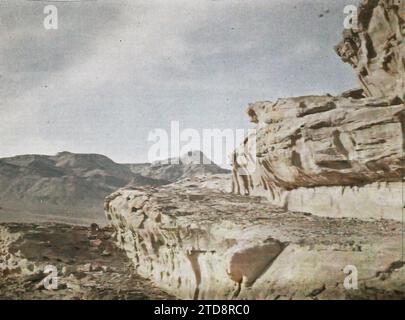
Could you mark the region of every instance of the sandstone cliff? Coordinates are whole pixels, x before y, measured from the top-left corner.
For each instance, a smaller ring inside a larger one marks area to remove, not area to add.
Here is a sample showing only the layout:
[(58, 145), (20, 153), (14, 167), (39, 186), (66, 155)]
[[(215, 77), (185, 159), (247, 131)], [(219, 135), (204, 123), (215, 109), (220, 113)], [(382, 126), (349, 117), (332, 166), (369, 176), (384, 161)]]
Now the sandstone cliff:
[(405, 6), (403, 1), (385, 0), (370, 0), (363, 1), (359, 8), (358, 15), (358, 24), (357, 29), (345, 30), (342, 42), (336, 47), (336, 51), (341, 57), (344, 62), (350, 63), (353, 67), (366, 96), (382, 97), (385, 96), (396, 96), (405, 102), (405, 45), (404, 41), (405, 33)]
[[(238, 196), (219, 190), (202, 188), (200, 179), (188, 179), (172, 185), (156, 188), (120, 189), (106, 199), (105, 208), (107, 218), (116, 231), (117, 242), (133, 262), (136, 272), (149, 279), (168, 292), (184, 299), (292, 299), (405, 298), (405, 286), (404, 267), (401, 261), (401, 223), (392, 221), (367, 222), (355, 219), (333, 219), (292, 212), (272, 206), (263, 198)], [(346, 265), (356, 265), (359, 281), (358, 290), (348, 290), (343, 287)]]
[[(50, 223), (46, 224), (8, 223), (0, 223), (0, 300), (115, 300), (173, 299), (174, 297), (153, 286), (151, 282), (132, 273), (128, 273), (130, 263), (124, 253), (115, 245), (111, 236), (112, 232), (111, 228), (99, 228), (93, 224), (90, 228), (82, 226), (76, 226)], [(48, 279), (53, 274), (48, 271), (57, 272), (57, 279)], [(55, 284), (52, 289), (45, 284)]]
[(274, 102), (259, 102), (250, 105), (248, 109), (250, 120), (257, 124), (257, 129), (234, 154), (233, 191), (238, 194), (266, 196), (272, 203), (287, 209), (330, 216), (348, 216), (364, 218), (387, 218), (401, 220), (404, 167), (405, 108), (404, 101), (405, 88), (404, 5), (400, 3), (388, 0), (364, 0), (358, 10), (358, 28), (344, 31), (344, 40), (336, 47), (337, 53), (354, 68), (363, 89), (348, 91), (337, 97), (327, 96), (314, 96), (280, 99)]
[[(233, 172), (234, 180), (234, 192), (240, 194), (265, 196), (274, 204), (293, 210), (331, 216), (348, 216), (368, 218), (388, 218), (400, 220), (402, 216), (402, 178), (404, 174), (403, 155), (404, 150), (405, 110), (404, 104), (387, 98), (373, 98), (355, 99), (348, 97), (311, 96), (297, 98), (281, 99), (275, 102), (262, 102), (251, 104), (248, 109), (251, 121), (257, 123), (256, 134), (247, 138), (244, 145), (235, 151)], [(247, 148), (252, 139), (255, 143), (255, 148)]]

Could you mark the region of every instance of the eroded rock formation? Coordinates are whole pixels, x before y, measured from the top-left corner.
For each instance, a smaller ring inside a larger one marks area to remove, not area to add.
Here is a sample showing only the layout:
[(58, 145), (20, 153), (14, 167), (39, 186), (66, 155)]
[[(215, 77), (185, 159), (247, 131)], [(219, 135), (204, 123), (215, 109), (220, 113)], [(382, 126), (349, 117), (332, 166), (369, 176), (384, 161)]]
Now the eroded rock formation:
[(348, 91), (337, 97), (327, 96), (314, 96), (280, 99), (275, 102), (260, 102), (249, 105), (248, 111), (251, 121), (257, 124), (257, 129), (234, 154), (233, 189), (236, 194), (264, 195), (274, 204), (293, 210), (329, 216), (348, 216), (364, 218), (379, 218), (402, 219), (402, 196), (404, 164), (405, 107), (404, 103), (405, 85), (404, 8), (403, 3), (389, 0), (364, 0), (358, 9), (358, 28), (344, 31), (344, 40), (335, 48), (342, 59), (352, 65), (363, 89)]
[[(202, 187), (198, 179), (189, 179), (169, 186), (156, 188), (122, 189), (107, 198), (105, 204), (106, 215), (114, 228), (119, 246), (124, 249), (134, 265), (137, 273), (151, 280), (166, 291), (184, 299), (276, 299), (380, 298), (405, 298), (405, 285), (404, 268), (401, 260), (401, 223), (392, 221), (367, 222), (355, 219), (332, 219), (288, 211), (272, 206), (263, 198), (239, 196), (217, 190)], [(345, 290), (343, 283), (346, 275), (343, 271), (347, 265), (355, 265), (358, 269), (359, 279), (359, 290)]]
[[(272, 203), (295, 211), (308, 212), (330, 216), (347, 216), (369, 218), (387, 218), (400, 220), (402, 216), (402, 178), (404, 174), (403, 156), (404, 150), (405, 110), (404, 104), (385, 98), (369, 98), (359, 99), (324, 96), (310, 96), (297, 98), (281, 99), (275, 102), (262, 102), (251, 104), (248, 109), (251, 121), (257, 123), (256, 134), (247, 138), (244, 145), (234, 152), (234, 193), (266, 196)], [(247, 147), (251, 141), (255, 142), (254, 148)]]
[(403, 1), (387, 0), (368, 0), (362, 2), (359, 8), (358, 15), (358, 25), (356, 29), (345, 30), (343, 37), (343, 41), (336, 47), (336, 51), (341, 57), (344, 62), (350, 63), (353, 67), (366, 96), (382, 97), (387, 96), (396, 96), (405, 101), (405, 45), (404, 41), (405, 33), (405, 6)]

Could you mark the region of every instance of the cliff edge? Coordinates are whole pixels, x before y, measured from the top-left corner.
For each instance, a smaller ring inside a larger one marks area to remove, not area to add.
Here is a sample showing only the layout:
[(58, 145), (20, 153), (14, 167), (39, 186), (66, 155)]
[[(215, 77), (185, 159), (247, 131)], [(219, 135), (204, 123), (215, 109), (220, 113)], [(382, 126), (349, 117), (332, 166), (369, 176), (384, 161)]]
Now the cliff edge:
[(364, 0), (358, 8), (358, 23), (356, 28), (343, 31), (343, 40), (335, 49), (343, 61), (352, 64), (362, 89), (348, 91), (339, 96), (312, 96), (282, 99), (272, 102), (259, 102), (251, 104), (247, 111), (251, 121), (257, 124), (256, 131), (235, 151), (233, 169), (233, 191), (238, 194), (266, 196), (273, 204), (292, 210), (312, 213), (325, 216), (342, 217), (402, 219), (404, 163), (405, 109), (404, 101), (405, 87), (404, 7), (403, 3), (389, 0)]

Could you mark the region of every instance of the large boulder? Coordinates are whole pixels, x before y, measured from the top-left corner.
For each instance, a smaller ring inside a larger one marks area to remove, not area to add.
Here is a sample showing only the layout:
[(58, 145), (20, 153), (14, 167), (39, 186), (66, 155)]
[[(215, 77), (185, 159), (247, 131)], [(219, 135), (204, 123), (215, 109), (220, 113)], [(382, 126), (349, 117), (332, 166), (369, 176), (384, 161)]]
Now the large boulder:
[(356, 99), (348, 97), (309, 96), (295, 98), (281, 99), (275, 102), (262, 102), (251, 104), (248, 109), (251, 121), (257, 123), (256, 133), (249, 136), (241, 147), (235, 151), (233, 172), (234, 182), (233, 191), (238, 194), (266, 196), (272, 203), (292, 210), (330, 216), (347, 216), (369, 218), (388, 218), (400, 220), (402, 216), (402, 190), (405, 120), (405, 105), (394, 99), (382, 98), (370, 98)]

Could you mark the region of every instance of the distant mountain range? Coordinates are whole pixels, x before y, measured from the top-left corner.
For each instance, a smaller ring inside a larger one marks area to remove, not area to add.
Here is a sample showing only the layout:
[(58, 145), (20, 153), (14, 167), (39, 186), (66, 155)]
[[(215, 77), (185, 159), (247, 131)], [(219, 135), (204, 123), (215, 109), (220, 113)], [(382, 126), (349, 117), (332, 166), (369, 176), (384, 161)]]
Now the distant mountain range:
[[(201, 175), (224, 173), (230, 172), (208, 161), (200, 151), (194, 151), (176, 161), (171, 160), (164, 162), (133, 164), (122, 164), (116, 163), (104, 155), (94, 154), (78, 154), (67, 152), (61, 152), (54, 156), (40, 155), (24, 155), (0, 159), (0, 220), (14, 220), (9, 216), (14, 214), (24, 217), (24, 215), (43, 215), (69, 219), (104, 219), (103, 210), (103, 201), (105, 196), (122, 187), (129, 186), (156, 186), (168, 184), (186, 178)], [(199, 164), (196, 158), (205, 159), (203, 164)]]

